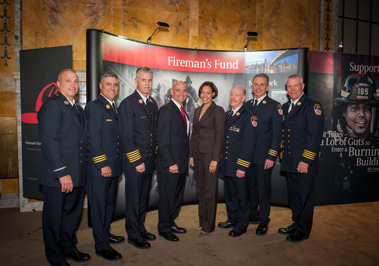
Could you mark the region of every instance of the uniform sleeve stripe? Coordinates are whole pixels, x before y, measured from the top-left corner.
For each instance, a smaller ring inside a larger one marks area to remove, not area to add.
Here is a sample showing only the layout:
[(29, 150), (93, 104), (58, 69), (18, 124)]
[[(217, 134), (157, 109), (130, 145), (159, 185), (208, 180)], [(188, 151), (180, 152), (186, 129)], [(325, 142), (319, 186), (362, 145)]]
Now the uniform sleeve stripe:
[(53, 172), (57, 172), (62, 170), (68, 167), (66, 166), (64, 166), (62, 167), (51, 171)]
[(277, 156), (278, 152), (279, 151), (277, 151), (270, 149), (268, 153), (268, 154), (273, 156)]
[(302, 155), (304, 157), (310, 160), (314, 160), (316, 156), (316, 153), (305, 150), (304, 151)]
[(97, 163), (107, 160), (106, 155), (104, 154), (96, 157), (94, 157), (91, 159), (95, 162), (93, 163)]
[(141, 155), (140, 154), (139, 149), (136, 150), (132, 152), (126, 153), (126, 155), (130, 163), (132, 163), (140, 159), (141, 159)]
[(136, 150), (125, 154), (127, 155), (127, 156), (136, 154), (140, 154), (139, 149)]
[(245, 161), (241, 159), (239, 159), (237, 160), (237, 164), (238, 164), (247, 168), (250, 166), (250, 162)]

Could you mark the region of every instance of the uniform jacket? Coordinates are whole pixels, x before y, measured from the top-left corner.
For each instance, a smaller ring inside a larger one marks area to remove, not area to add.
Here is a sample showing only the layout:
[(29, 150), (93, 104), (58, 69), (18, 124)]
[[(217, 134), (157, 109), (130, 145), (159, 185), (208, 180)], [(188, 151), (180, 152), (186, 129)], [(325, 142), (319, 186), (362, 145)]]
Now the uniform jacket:
[(50, 187), (62, 187), (58, 179), (66, 175), (71, 175), (74, 187), (83, 186), (86, 182), (87, 146), (88, 146), (87, 125), (85, 116), (83, 110), (79, 104), (76, 109), (59, 91), (57, 94), (47, 99), (41, 108), (38, 114), (39, 132), (42, 147), (42, 151), (39, 168), (38, 180), (40, 184)]
[(230, 117), (231, 109), (226, 114), (226, 120), (224, 130), (224, 138), (220, 166), (220, 173), (225, 176), (236, 177), (236, 173), (237, 169), (241, 170), (246, 172), (251, 164), (256, 145), (258, 133), (258, 118), (243, 106), (242, 106), (234, 116)]
[(194, 152), (201, 153), (212, 153), (212, 157), (211, 157), (213, 161), (220, 161), (220, 156), (223, 142), (225, 115), (225, 113), (222, 107), (217, 106), (213, 101), (199, 121), (199, 118), (201, 110), (201, 106), (195, 109), (194, 115), (193, 128), (191, 137), (190, 148), (190, 157), (192, 157)]
[(160, 108), (158, 116), (158, 150), (156, 166), (157, 171), (168, 174), (170, 166), (177, 164), (179, 169), (179, 173), (181, 174), (187, 171), (189, 158), (189, 137), (187, 134), (187, 129), (182, 115), (180, 111), (173, 101), (171, 100)]
[(324, 127), (324, 116), (322, 108), (320, 104), (303, 94), (289, 114), (288, 111), (290, 105), (290, 101), (283, 105), (284, 119), (282, 127), (282, 141), (281, 145), (283, 153), (281, 166), (281, 170), (287, 172), (297, 173), (296, 169), (300, 161), (304, 162), (311, 165), (318, 159), (318, 154)]
[(266, 95), (264, 99), (260, 103), (260, 104), (253, 108), (254, 99), (245, 103), (245, 107), (251, 111), (254, 115), (258, 117), (258, 131), (257, 144), (255, 150), (254, 156), (252, 162), (256, 164), (264, 164), (266, 159), (275, 160), (279, 150), (281, 141), (281, 128), (283, 119), (281, 105), (280, 103), (272, 99)]
[(157, 121), (158, 107), (156, 102), (153, 98), (149, 97), (149, 106), (146, 105), (137, 91), (136, 91), (122, 101), (119, 108), (118, 118), (121, 142), (124, 150), (123, 169), (126, 171), (132, 171), (137, 166), (145, 162), (145, 173), (148, 174), (154, 171), (156, 148), (156, 137)]
[(97, 99), (87, 104), (85, 108), (85, 114), (88, 122), (89, 142), (88, 168), (87, 171), (89, 176), (96, 176), (101, 177), (101, 168), (108, 166), (111, 168), (113, 177), (119, 177), (122, 173), (122, 146), (119, 137), (119, 131), (117, 115), (113, 110), (109, 102), (100, 94)]

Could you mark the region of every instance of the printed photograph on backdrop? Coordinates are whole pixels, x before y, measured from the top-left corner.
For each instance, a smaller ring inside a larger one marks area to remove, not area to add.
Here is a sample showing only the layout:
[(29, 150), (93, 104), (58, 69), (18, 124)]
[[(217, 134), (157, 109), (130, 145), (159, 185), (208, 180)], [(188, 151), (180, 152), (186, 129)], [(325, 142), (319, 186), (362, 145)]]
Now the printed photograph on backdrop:
[(334, 204), (373, 201), (379, 200), (379, 166), (378, 115), (379, 99), (378, 101), (379, 58), (372, 56), (341, 54), (335, 54), (319, 52), (310, 52), (310, 64), (309, 83), (313, 87), (314, 97), (320, 101), (324, 107), (325, 117), (325, 130), (321, 146), (320, 171), (317, 181), (317, 194), (322, 196), (317, 197), (316, 201), (320, 204)]

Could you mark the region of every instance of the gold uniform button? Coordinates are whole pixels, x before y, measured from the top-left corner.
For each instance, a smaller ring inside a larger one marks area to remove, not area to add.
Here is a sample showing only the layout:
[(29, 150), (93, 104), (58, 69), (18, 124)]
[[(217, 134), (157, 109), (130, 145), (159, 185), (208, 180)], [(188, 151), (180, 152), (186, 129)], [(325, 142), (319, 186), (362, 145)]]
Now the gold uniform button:
[(228, 159), (226, 156), (225, 159)]
[(229, 136), (226, 137), (229, 138)]
[(228, 152), (229, 151), (226, 151), (226, 155)]

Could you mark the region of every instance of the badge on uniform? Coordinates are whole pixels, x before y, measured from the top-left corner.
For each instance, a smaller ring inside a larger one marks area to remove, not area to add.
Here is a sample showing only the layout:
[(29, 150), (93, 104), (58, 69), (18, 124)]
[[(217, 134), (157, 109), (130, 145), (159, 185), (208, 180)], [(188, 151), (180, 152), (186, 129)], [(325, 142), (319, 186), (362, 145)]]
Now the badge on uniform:
[(110, 105), (108, 103), (106, 106), (107, 109), (110, 109)]
[(316, 103), (314, 106), (314, 111), (316, 115), (321, 115), (322, 113), (322, 109), (320, 104)]
[(143, 102), (143, 100), (141, 99), (139, 99), (139, 103), (142, 104)]
[(238, 112), (236, 112), (236, 115), (239, 116), (241, 114)]
[(298, 100), (297, 105), (300, 106), (301, 104), (300, 100), (299, 102)]
[(106, 122), (112, 122), (112, 119), (106, 119)]
[(263, 100), (262, 103), (265, 104), (267, 103), (266, 100)]
[(240, 132), (240, 128), (234, 127), (236, 126), (232, 126), (228, 129), (231, 131), (238, 132)]
[(64, 101), (64, 104), (68, 105), (70, 103), (68, 101)]
[(279, 115), (283, 115), (282, 105), (280, 103), (277, 107), (277, 108)]
[(254, 127), (257, 127), (258, 123), (258, 117), (256, 116), (252, 116), (251, 118), (251, 122)]

